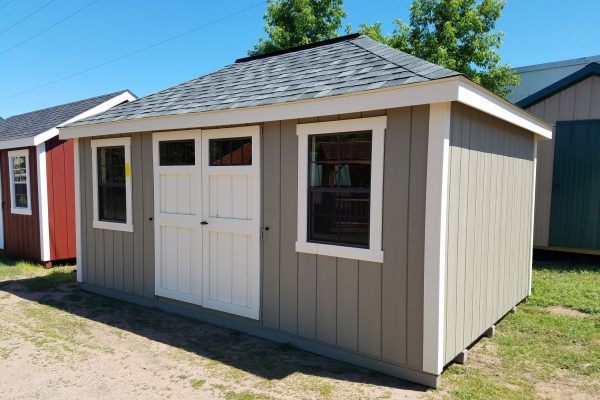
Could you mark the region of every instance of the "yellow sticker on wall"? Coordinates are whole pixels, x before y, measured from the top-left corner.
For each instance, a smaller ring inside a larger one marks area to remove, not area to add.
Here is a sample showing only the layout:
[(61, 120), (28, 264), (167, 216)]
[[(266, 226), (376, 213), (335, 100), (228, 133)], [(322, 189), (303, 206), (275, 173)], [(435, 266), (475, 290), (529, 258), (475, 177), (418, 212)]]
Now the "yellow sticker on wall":
[(131, 173), (131, 168), (130, 163), (125, 163), (125, 175), (126, 177), (130, 177)]

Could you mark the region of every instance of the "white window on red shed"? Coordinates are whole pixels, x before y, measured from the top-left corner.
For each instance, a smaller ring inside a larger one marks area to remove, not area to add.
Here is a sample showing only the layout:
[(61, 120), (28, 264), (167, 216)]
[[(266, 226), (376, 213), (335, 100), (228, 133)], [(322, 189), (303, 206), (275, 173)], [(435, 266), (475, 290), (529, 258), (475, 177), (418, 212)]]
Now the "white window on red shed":
[(29, 164), (29, 151), (25, 149), (25, 150), (8, 151), (11, 204), (11, 214), (32, 215), (31, 202), (30, 177)]

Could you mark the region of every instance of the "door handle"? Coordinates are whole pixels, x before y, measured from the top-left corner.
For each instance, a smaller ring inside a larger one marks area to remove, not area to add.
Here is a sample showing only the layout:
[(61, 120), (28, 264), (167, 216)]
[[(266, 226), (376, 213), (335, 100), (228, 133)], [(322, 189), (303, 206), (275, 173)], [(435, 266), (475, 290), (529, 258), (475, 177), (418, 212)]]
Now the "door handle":
[(206, 221), (201, 221), (201, 223), (199, 224), (204, 225), (208, 225), (208, 222)]

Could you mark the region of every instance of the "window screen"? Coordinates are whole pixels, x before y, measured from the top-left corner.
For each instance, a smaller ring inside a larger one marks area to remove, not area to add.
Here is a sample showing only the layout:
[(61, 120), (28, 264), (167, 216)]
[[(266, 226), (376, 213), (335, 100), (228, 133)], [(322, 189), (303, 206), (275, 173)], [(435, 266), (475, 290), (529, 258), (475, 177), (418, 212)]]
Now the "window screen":
[(26, 156), (16, 156), (12, 158), (12, 165), (14, 188), (14, 208), (29, 208), (28, 199), (28, 192), (27, 169), (27, 163)]
[(125, 146), (115, 146), (113, 147), (100, 147), (97, 149), (98, 175), (98, 204), (99, 220), (113, 222), (126, 222), (126, 195), (125, 172)]
[(162, 141), (159, 143), (160, 165), (163, 166), (170, 166), (193, 165), (195, 164), (195, 140), (190, 140)]
[(324, 134), (309, 136), (309, 152), (308, 235), (308, 240), (314, 242), (369, 248), (371, 164), (372, 132), (360, 132), (358, 133)]
[(210, 164), (212, 166), (252, 165), (252, 137), (240, 137), (238, 138), (216, 139), (209, 140)]

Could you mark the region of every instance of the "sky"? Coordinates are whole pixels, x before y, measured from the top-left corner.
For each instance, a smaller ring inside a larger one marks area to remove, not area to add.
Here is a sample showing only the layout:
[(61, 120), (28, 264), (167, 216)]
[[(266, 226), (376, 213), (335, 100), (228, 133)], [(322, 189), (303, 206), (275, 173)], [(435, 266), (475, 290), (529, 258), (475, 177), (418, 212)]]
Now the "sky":
[[(259, 37), (263, 34), (265, 1), (253, 0), (168, 0), (0, 0), (0, 116), (5, 117), (127, 88), (140, 97), (158, 91), (220, 68), (245, 55)], [(504, 33), (504, 44), (499, 51), (503, 62), (515, 67), (600, 54), (600, 25), (597, 18), (600, 13), (600, 0), (509, 0), (497, 27)], [(357, 28), (361, 22), (382, 22), (386, 32), (393, 30), (393, 20), (397, 18), (408, 21), (410, 0), (344, 0), (344, 7), (348, 15), (343, 23)]]

